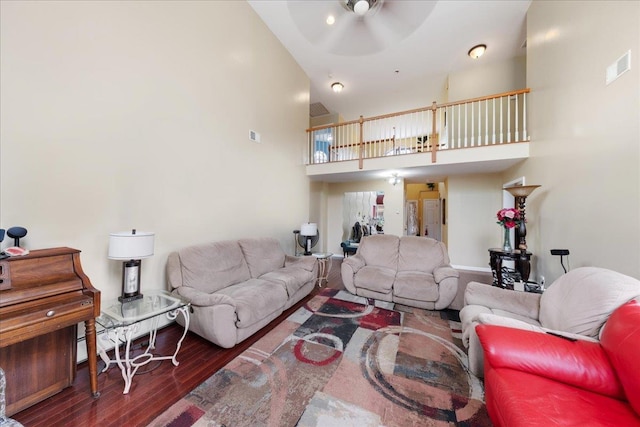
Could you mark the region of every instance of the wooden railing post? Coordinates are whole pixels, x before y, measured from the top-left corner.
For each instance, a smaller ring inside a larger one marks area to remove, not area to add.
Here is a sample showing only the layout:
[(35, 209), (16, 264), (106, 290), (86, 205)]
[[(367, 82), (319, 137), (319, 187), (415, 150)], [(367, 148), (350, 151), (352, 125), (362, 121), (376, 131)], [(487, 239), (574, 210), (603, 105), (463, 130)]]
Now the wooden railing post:
[(363, 127), (364, 119), (362, 115), (360, 115), (359, 120), (359, 146), (360, 144), (359, 153), (359, 169), (363, 169), (364, 144), (363, 131)]
[(433, 100), (432, 107), (432, 122), (431, 145), (431, 159), (432, 163), (436, 163), (436, 153), (438, 142), (436, 121), (437, 103)]

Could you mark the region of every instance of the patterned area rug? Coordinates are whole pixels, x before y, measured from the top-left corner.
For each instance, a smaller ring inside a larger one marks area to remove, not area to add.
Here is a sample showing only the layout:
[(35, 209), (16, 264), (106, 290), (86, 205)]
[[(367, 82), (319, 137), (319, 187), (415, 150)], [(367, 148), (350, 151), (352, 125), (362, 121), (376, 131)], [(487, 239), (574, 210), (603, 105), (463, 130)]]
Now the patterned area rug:
[(157, 418), (151, 425), (176, 427), (195, 426), (221, 427), (252, 426), (388, 426), (492, 426), (485, 409), (482, 383), (467, 370), (467, 357), (456, 334), (460, 324), (441, 318), (441, 313), (401, 306), (394, 310), (392, 304), (357, 297), (345, 292), (327, 288), (244, 352)]

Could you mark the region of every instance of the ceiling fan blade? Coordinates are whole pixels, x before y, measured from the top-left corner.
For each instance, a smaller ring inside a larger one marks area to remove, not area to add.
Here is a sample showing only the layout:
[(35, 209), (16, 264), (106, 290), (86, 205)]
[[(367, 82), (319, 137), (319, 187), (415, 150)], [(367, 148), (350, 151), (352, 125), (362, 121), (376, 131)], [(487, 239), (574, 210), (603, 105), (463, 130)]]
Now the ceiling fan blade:
[[(340, 0), (327, 1), (313, 0), (302, 1), (291, 0), (287, 2), (289, 13), (300, 32), (310, 43), (326, 52), (344, 56), (361, 56), (380, 52), (390, 45), (404, 39), (422, 25), (435, 6), (437, 1), (378, 0), (377, 4), (362, 17), (346, 9)], [(336, 22), (332, 25), (328, 25), (326, 19), (330, 14), (334, 17)]]
[[(328, 1), (308, 0), (306, 1), (288, 1), (287, 6), (292, 19), (298, 29), (309, 42), (315, 45), (321, 43), (329, 37), (333, 28), (343, 20), (342, 17), (350, 13), (337, 1)], [(335, 16), (336, 24), (332, 25), (328, 25), (326, 21), (329, 15)]]
[(385, 46), (376, 39), (371, 37), (371, 32), (366, 22), (363, 18), (352, 13), (343, 17), (341, 25), (336, 27), (323, 45), (326, 51), (337, 55), (346, 56), (359, 56), (371, 54), (382, 50)]
[(437, 1), (413, 1), (385, 0), (379, 9), (369, 16), (366, 16), (365, 22), (372, 37), (378, 39), (379, 43), (383, 44), (387, 46), (395, 44), (409, 36), (425, 23), (428, 17), (434, 9), (436, 5)]

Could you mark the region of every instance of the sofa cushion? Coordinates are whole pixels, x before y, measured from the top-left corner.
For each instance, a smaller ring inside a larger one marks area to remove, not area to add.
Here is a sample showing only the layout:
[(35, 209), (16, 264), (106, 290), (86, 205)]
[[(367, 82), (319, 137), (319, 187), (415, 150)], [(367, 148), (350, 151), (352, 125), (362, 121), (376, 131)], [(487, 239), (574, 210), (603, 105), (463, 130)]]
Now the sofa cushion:
[(365, 260), (367, 266), (381, 267), (395, 271), (397, 270), (398, 258), (398, 251), (399, 237), (392, 235), (371, 235), (361, 239), (360, 245), (357, 254)]
[(602, 394), (596, 393), (536, 375), (509, 369), (490, 369), (485, 374), (485, 384), (487, 409), (494, 425), (513, 427), (552, 426), (638, 426), (637, 416), (626, 402)]
[(284, 266), (285, 258), (285, 254), (277, 240), (273, 238), (257, 238), (253, 239), (242, 239), (238, 241), (248, 265), (249, 270), (252, 278), (257, 278), (266, 273), (275, 270)]
[(285, 288), (289, 297), (293, 296), (302, 286), (311, 281), (315, 280), (314, 273), (303, 268), (291, 267), (287, 267), (285, 268), (281, 268), (274, 271), (263, 274), (260, 279), (278, 283)]
[(595, 267), (582, 267), (573, 270), (557, 279), (544, 293), (541, 297), (540, 306), (540, 323), (547, 328), (565, 331), (597, 338), (602, 326), (614, 310), (628, 301), (640, 295), (640, 281), (617, 272)]
[(399, 297), (422, 301), (436, 301), (439, 297), (439, 290), (438, 286), (435, 282), (433, 275), (425, 272), (417, 271), (399, 271), (396, 276), (393, 286), (394, 295)]
[(434, 239), (425, 237), (411, 236), (404, 236), (400, 238), (398, 256), (398, 271), (419, 271), (427, 273), (433, 273), (433, 270), (437, 267), (450, 264), (449, 258), (444, 244)]
[(354, 285), (358, 288), (363, 288), (382, 293), (387, 293), (391, 292), (395, 277), (396, 272), (392, 269), (367, 265), (361, 268), (358, 273), (354, 278)]
[(640, 302), (633, 300), (614, 311), (604, 327), (601, 339), (601, 343), (617, 373), (627, 398), (636, 413), (640, 414), (640, 371), (637, 358), (640, 354)]
[(204, 292), (211, 293), (230, 285), (244, 281), (250, 278), (250, 273), (239, 245), (234, 241), (222, 241), (213, 243), (192, 246), (182, 249), (178, 252), (181, 265), (182, 285), (194, 288)]
[(237, 328), (246, 328), (278, 311), (282, 311), (288, 298), (286, 291), (280, 284), (260, 279), (248, 279), (247, 281), (227, 287), (217, 292), (229, 296), (235, 303), (237, 318), (236, 323)]

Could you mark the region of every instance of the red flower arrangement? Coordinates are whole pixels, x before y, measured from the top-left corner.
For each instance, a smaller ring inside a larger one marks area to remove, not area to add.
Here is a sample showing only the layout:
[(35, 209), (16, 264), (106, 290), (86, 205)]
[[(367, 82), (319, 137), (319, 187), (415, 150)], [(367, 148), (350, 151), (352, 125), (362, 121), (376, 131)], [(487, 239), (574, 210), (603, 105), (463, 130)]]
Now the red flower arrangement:
[(512, 208), (502, 208), (497, 213), (497, 219), (498, 219), (497, 223), (506, 228), (510, 229), (515, 227), (521, 223), (521, 218), (519, 210)]

